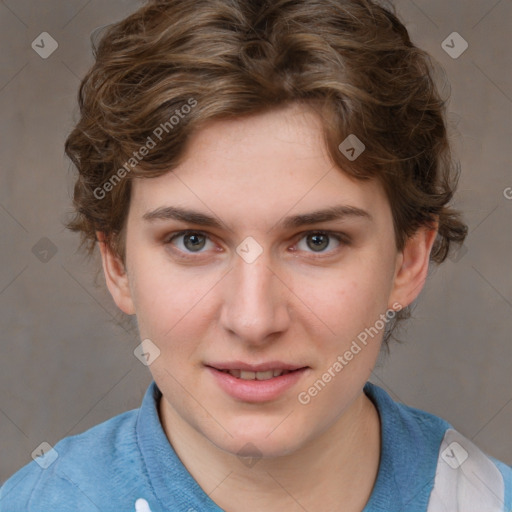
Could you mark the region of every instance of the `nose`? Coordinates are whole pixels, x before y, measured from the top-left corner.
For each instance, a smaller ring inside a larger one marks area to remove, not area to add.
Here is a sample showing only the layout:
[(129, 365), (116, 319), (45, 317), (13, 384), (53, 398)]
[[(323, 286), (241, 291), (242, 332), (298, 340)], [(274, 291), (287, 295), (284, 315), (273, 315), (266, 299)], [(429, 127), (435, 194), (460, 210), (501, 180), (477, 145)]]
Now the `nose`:
[(249, 263), (237, 255), (234, 259), (234, 267), (226, 277), (224, 300), (220, 317), (222, 327), (232, 336), (245, 343), (253, 346), (262, 345), (275, 340), (277, 335), (286, 331), (290, 326), (289, 304), (288, 299), (291, 293), (279, 277), (272, 269), (266, 252), (264, 251), (255, 261)]

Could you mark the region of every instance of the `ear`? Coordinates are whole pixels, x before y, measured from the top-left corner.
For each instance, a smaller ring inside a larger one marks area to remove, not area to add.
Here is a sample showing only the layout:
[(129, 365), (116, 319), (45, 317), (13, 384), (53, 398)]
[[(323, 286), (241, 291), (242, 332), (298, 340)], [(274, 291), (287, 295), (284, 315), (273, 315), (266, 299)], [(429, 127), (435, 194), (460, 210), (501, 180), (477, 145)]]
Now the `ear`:
[(404, 249), (398, 254), (393, 287), (388, 308), (392, 308), (391, 304), (399, 303), (403, 309), (412, 303), (420, 293), (424, 286), (427, 277), (430, 259), (430, 254), (437, 234), (438, 226), (437, 220), (433, 225), (420, 227), (411, 237), (407, 239)]
[(119, 257), (113, 254), (112, 250), (106, 241), (104, 233), (98, 231), (96, 233), (101, 254), (103, 268), (107, 286), (117, 306), (125, 313), (129, 315), (135, 314), (135, 310), (129, 285), (128, 275), (122, 262)]

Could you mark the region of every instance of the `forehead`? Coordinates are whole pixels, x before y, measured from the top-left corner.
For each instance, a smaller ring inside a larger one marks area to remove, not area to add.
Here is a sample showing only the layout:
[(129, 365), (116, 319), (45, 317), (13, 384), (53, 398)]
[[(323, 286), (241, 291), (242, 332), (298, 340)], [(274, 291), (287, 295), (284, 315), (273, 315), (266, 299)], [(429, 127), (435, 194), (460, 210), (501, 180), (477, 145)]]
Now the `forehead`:
[(271, 223), (288, 212), (303, 212), (324, 207), (344, 205), (375, 212), (387, 208), (387, 201), (380, 184), (375, 181), (360, 181), (348, 176), (331, 161), (324, 142), (321, 120), (313, 111), (296, 104), (261, 114), (230, 120), (216, 120), (205, 125), (189, 139), (181, 164), (169, 172), (157, 178), (135, 180), (132, 193), (133, 210), (139, 217), (156, 208), (168, 206), (192, 207), (221, 217), (230, 216), (247, 225), (259, 218)]

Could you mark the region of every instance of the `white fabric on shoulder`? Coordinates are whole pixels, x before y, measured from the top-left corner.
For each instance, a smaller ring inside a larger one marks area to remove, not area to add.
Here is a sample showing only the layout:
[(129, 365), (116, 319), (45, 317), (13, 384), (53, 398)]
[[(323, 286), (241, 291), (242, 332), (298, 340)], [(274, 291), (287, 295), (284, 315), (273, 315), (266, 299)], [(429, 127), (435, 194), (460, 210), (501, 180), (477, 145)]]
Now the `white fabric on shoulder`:
[(469, 440), (453, 429), (448, 429), (441, 444), (433, 490), (430, 497), (427, 512), (504, 512), (504, 495), (505, 491), (503, 478), (501, 473), (491, 459)]
[(140, 498), (136, 500), (135, 505), (135, 512), (151, 512), (151, 510), (148, 503), (145, 499), (141, 498)]

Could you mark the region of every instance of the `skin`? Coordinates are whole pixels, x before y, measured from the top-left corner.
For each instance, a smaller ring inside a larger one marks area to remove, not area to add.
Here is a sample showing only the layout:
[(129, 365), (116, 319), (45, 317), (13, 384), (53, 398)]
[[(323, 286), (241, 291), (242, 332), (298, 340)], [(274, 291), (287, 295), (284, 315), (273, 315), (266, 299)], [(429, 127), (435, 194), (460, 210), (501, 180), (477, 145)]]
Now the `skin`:
[[(191, 138), (184, 159), (175, 170), (155, 179), (135, 180), (126, 227), (126, 267), (114, 256), (98, 233), (107, 286), (120, 310), (137, 317), (141, 339), (150, 338), (161, 354), (148, 368), (163, 394), (159, 412), (165, 433), (183, 463), (205, 492), (225, 511), (339, 510), (340, 500), (346, 512), (361, 511), (370, 496), (378, 471), (380, 451), (380, 422), (375, 407), (362, 391), (379, 355), (383, 329), (305, 406), (296, 397), (319, 379), (365, 328), (375, 325), (380, 315), (398, 304), (405, 308), (418, 296), (424, 284), (437, 225), (420, 228), (401, 253), (396, 249), (390, 205), (379, 183), (351, 179), (331, 163), (322, 139), (319, 116), (301, 106), (293, 105), (256, 116), (208, 123)], [(279, 360), (311, 367), (295, 386), (274, 400), (255, 404), (234, 399), (219, 388), (204, 364), (235, 359), (251, 363)], [(337, 205), (349, 205), (368, 211), (372, 220), (357, 216), (286, 229), (279, 224), (284, 217)], [(143, 220), (144, 213), (166, 206), (189, 208), (216, 217), (223, 225), (219, 229), (175, 220)], [(250, 235), (264, 250), (253, 263), (247, 263), (235, 250)], [(169, 242), (170, 236), (186, 228), (206, 234), (198, 253), (183, 236)], [(307, 235), (320, 229), (345, 234), (347, 243), (321, 236), (320, 250)], [(251, 442), (260, 457), (252, 467), (236, 453)]]

